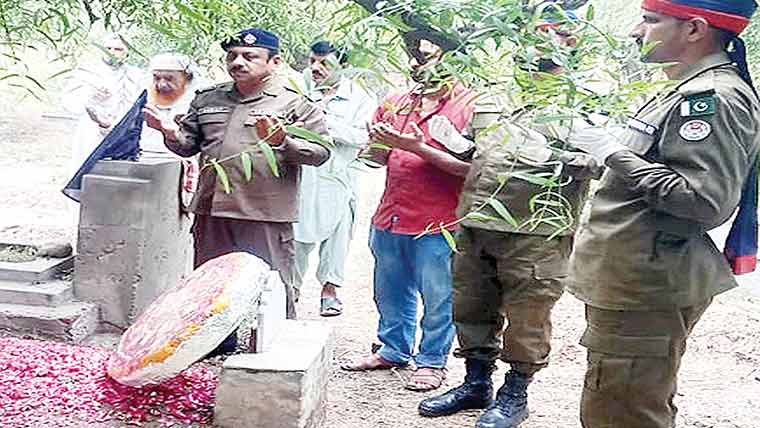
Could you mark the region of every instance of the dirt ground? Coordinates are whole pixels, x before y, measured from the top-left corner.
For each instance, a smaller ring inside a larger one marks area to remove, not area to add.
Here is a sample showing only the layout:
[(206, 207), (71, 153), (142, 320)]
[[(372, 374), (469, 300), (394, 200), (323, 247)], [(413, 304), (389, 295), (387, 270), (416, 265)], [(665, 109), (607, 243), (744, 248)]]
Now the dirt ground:
[[(403, 390), (403, 383), (408, 374), (405, 370), (357, 374), (343, 372), (337, 368), (338, 362), (369, 352), (377, 322), (372, 295), (372, 259), (366, 244), (370, 217), (382, 191), (383, 171), (374, 171), (364, 175), (357, 227), (348, 265), (348, 284), (341, 294), (346, 309), (343, 316), (326, 320), (334, 329), (336, 337), (335, 369), (329, 384), (329, 406), (325, 426), (340, 428), (371, 427), (396, 428), (463, 427), (473, 426), (478, 413), (474, 411), (451, 417), (432, 420), (419, 417), (416, 411), (417, 402), (433, 393), (422, 394)], [(700, 428), (757, 428), (760, 415), (760, 275), (741, 279), (746, 286), (718, 297), (694, 332), (681, 370), (678, 426)], [(6, 114), (0, 117), (0, 154), (3, 160), (0, 170), (0, 200), (4, 201), (0, 219), (0, 242), (22, 242), (33, 243), (72, 239), (74, 228), (65, 198), (60, 192), (67, 178), (67, 164), (70, 152), (71, 124), (64, 120), (43, 118), (37, 111)], [(531, 416), (523, 428), (580, 428), (578, 420), (579, 397), (585, 366), (585, 350), (577, 344), (584, 325), (582, 304), (567, 294), (558, 304), (553, 315), (555, 325), (551, 366), (539, 374), (530, 389)], [(304, 291), (299, 307), (301, 318), (317, 319), (318, 287), (313, 278)], [(447, 386), (457, 385), (463, 377), (463, 362), (451, 358)], [(494, 379), (500, 379), (504, 369), (503, 364)]]

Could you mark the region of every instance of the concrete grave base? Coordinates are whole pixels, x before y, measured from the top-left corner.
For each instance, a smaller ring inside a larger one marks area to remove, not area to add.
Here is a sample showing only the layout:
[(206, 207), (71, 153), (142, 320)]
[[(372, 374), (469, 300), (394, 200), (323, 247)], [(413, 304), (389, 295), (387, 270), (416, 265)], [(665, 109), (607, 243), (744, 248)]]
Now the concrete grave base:
[(334, 345), (330, 326), (317, 322), (287, 320), (282, 323), (270, 350), (262, 353), (233, 355), (225, 361), (217, 391), (215, 407), (215, 425), (223, 428), (317, 428), (322, 426), (325, 417), (327, 384), (329, 376)]
[(180, 212), (178, 189), (181, 172), (179, 160), (160, 158), (145, 158), (138, 162), (120, 161), (99, 161), (83, 181), (76, 264), (74, 278), (74, 293), (78, 298), (98, 304), (104, 324), (127, 328), (155, 298), (174, 285), (190, 271), (192, 255), (192, 239), (190, 233), (190, 220)]

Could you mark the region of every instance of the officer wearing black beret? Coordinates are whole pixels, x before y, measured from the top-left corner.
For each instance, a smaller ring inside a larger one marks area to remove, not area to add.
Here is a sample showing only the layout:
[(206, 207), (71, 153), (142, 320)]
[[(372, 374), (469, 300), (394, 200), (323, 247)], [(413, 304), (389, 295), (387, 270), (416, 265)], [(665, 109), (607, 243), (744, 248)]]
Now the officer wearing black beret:
[[(193, 229), (196, 267), (208, 260), (235, 251), (248, 251), (263, 259), (279, 272), (287, 290), (288, 318), (295, 318), (293, 283), (294, 241), (292, 223), (298, 219), (298, 184), (301, 164), (320, 165), (328, 159), (329, 151), (321, 145), (286, 133), (283, 125), (294, 125), (327, 136), (322, 110), (273, 75), (281, 60), (279, 55), (280, 41), (274, 33), (258, 28), (242, 30), (221, 44), (226, 52), (225, 64), (232, 81), (198, 91), (187, 113), (178, 125), (168, 120), (162, 120), (152, 106), (145, 109), (146, 124), (164, 133), (164, 144), (173, 152), (184, 157), (200, 155), (201, 170), (198, 189), (189, 209), (195, 214)], [(269, 145), (277, 162), (277, 170), (273, 172), (261, 143)], [(232, 159), (221, 164), (225, 172), (223, 177), (212, 167), (208, 167), (211, 160)], [(234, 340), (228, 340), (224, 350), (230, 350), (235, 346)], [(236, 158), (242, 151), (247, 154)]]

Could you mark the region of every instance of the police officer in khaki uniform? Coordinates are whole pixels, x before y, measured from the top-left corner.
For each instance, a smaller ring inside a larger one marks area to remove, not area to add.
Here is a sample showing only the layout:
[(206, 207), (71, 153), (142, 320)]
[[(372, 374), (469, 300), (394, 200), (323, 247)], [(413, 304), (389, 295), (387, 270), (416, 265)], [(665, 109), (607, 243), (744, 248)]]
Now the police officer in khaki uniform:
[[(433, 417), (449, 415), (465, 409), (488, 408), (475, 424), (479, 428), (512, 428), (527, 418), (527, 388), (535, 373), (548, 365), (551, 335), (551, 310), (562, 294), (575, 229), (573, 219), (577, 218), (585, 200), (591, 179), (599, 176), (601, 168), (592, 157), (584, 153), (549, 149), (550, 140), (561, 148), (569, 131), (533, 123), (538, 111), (531, 107), (518, 108), (508, 114), (493, 98), (477, 103), (471, 126), (475, 140), (475, 154), (460, 197), (457, 215), (464, 218), (457, 236), (458, 251), (453, 255), (454, 319), (460, 347), (453, 354), (465, 360), (467, 373), (463, 384), (441, 395), (424, 400), (419, 405), (420, 415)], [(541, 223), (540, 218), (557, 217), (540, 204), (534, 205), (532, 200), (541, 194), (553, 203), (564, 201), (569, 216)], [(519, 177), (540, 174), (551, 175), (561, 163), (562, 171), (559, 181), (565, 185), (549, 189)], [(510, 368), (494, 402), (491, 377), (497, 357), (508, 363)], [(573, 45), (574, 39), (555, 22), (546, 21), (539, 28), (552, 26), (563, 44)], [(561, 74), (564, 69), (548, 60), (541, 60), (540, 71)], [(505, 221), (505, 210), (512, 214), (513, 221)]]
[[(579, 234), (571, 262), (572, 292), (586, 304), (587, 327), (581, 342), (588, 350), (588, 364), (581, 405), (581, 420), (584, 428), (674, 428), (676, 410), (674, 403), (677, 375), (687, 338), (715, 295), (737, 286), (728, 261), (706, 233), (727, 221), (739, 204), (743, 186), (757, 161), (760, 144), (760, 104), (747, 73), (743, 44), (737, 36), (747, 25), (756, 7), (754, 0), (643, 0), (643, 20), (632, 33), (641, 46), (655, 45), (642, 60), (668, 64), (664, 71), (677, 86), (651, 100), (635, 115), (621, 141), (609, 139), (575, 145), (605, 163), (608, 168), (593, 202), (589, 223)], [(730, 57), (726, 47), (735, 44)]]
[[(296, 124), (321, 135), (327, 134), (321, 110), (273, 75), (276, 66), (280, 63), (278, 37), (272, 33), (259, 29), (247, 29), (222, 44), (227, 53), (226, 65), (233, 82), (224, 83), (199, 91), (179, 125), (164, 118), (151, 105), (144, 110), (147, 124), (163, 133), (165, 146), (183, 158), (200, 154), (201, 171), (198, 188), (189, 208), (196, 215), (193, 229), (196, 267), (208, 260), (233, 251), (248, 251), (262, 258), (279, 272), (286, 286), (288, 318), (295, 318), (294, 296), (292, 291), (294, 252), (293, 222), (297, 221), (298, 189), (301, 164), (320, 165), (328, 159), (329, 151), (321, 145), (287, 134), (281, 125)], [(257, 145), (263, 141), (269, 144), (277, 161), (277, 175), (273, 172), (264, 153)], [(234, 158), (221, 164), (226, 174), (226, 180), (209, 164), (211, 160), (220, 160)], [(249, 164), (234, 156), (244, 151), (248, 153)], [(234, 348), (234, 339), (225, 343), (225, 351)], [(227, 192), (225, 181), (232, 190)]]

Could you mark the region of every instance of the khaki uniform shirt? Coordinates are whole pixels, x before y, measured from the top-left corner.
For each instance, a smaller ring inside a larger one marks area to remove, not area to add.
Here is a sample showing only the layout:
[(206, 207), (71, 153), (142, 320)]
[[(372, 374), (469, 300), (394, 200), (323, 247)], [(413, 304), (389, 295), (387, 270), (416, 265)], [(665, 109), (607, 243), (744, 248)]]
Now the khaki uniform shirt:
[(180, 156), (189, 157), (200, 153), (201, 172), (197, 191), (189, 209), (196, 214), (235, 219), (272, 222), (296, 222), (298, 217), (298, 193), (301, 164), (320, 165), (329, 158), (329, 152), (324, 146), (288, 135), (281, 145), (273, 148), (278, 162), (280, 178), (274, 176), (263, 153), (257, 149), (250, 152), (252, 167), (252, 181), (246, 182), (243, 164), (239, 158), (222, 163), (228, 177), (232, 191), (227, 194), (213, 167), (203, 167), (213, 159), (219, 160), (255, 147), (259, 140), (250, 120), (250, 116), (260, 114), (276, 116), (285, 124), (304, 122), (303, 127), (321, 135), (328, 135), (322, 112), (317, 106), (275, 79), (270, 79), (258, 93), (245, 97), (238, 93), (231, 81), (198, 92), (180, 126), (179, 141), (166, 141), (167, 147)]
[(593, 202), (589, 223), (579, 234), (572, 260), (571, 292), (589, 305), (609, 310), (668, 310), (696, 305), (737, 285), (725, 257), (706, 233), (730, 219), (739, 202), (743, 186), (760, 147), (759, 103), (751, 89), (739, 76), (724, 52), (704, 58), (684, 73), (673, 91), (646, 104), (630, 122), (623, 141), (631, 150), (616, 153), (607, 160), (608, 169)]
[[(498, 120), (508, 120), (529, 127), (557, 143), (557, 130), (531, 124), (532, 114), (531, 109), (522, 109), (509, 117), (502, 117), (503, 109), (496, 100), (482, 100), (476, 106), (470, 131), (475, 137), (475, 153), (461, 194), (457, 212), (458, 217), (464, 217), (470, 212), (485, 204), (482, 213), (500, 220), (464, 219), (463, 226), (505, 232), (548, 236), (555, 235), (572, 235), (575, 231), (575, 222), (584, 204), (591, 179), (598, 178), (602, 169), (591, 156), (584, 153), (556, 150), (549, 161), (539, 164), (513, 157), (507, 146), (521, 143), (515, 135), (503, 142), (498, 138), (489, 138)], [(562, 168), (560, 187), (546, 188), (515, 176), (520, 175), (552, 174), (560, 163)], [(508, 174), (512, 174), (494, 197), (505, 206), (519, 227), (502, 220), (500, 216), (487, 202)], [(536, 196), (546, 192), (543, 198), (556, 205), (550, 206), (531, 203)], [(542, 208), (549, 208), (540, 214), (547, 222), (530, 223), (535, 213)], [(562, 212), (559, 216), (550, 212)], [(565, 203), (560, 204), (561, 198)]]

